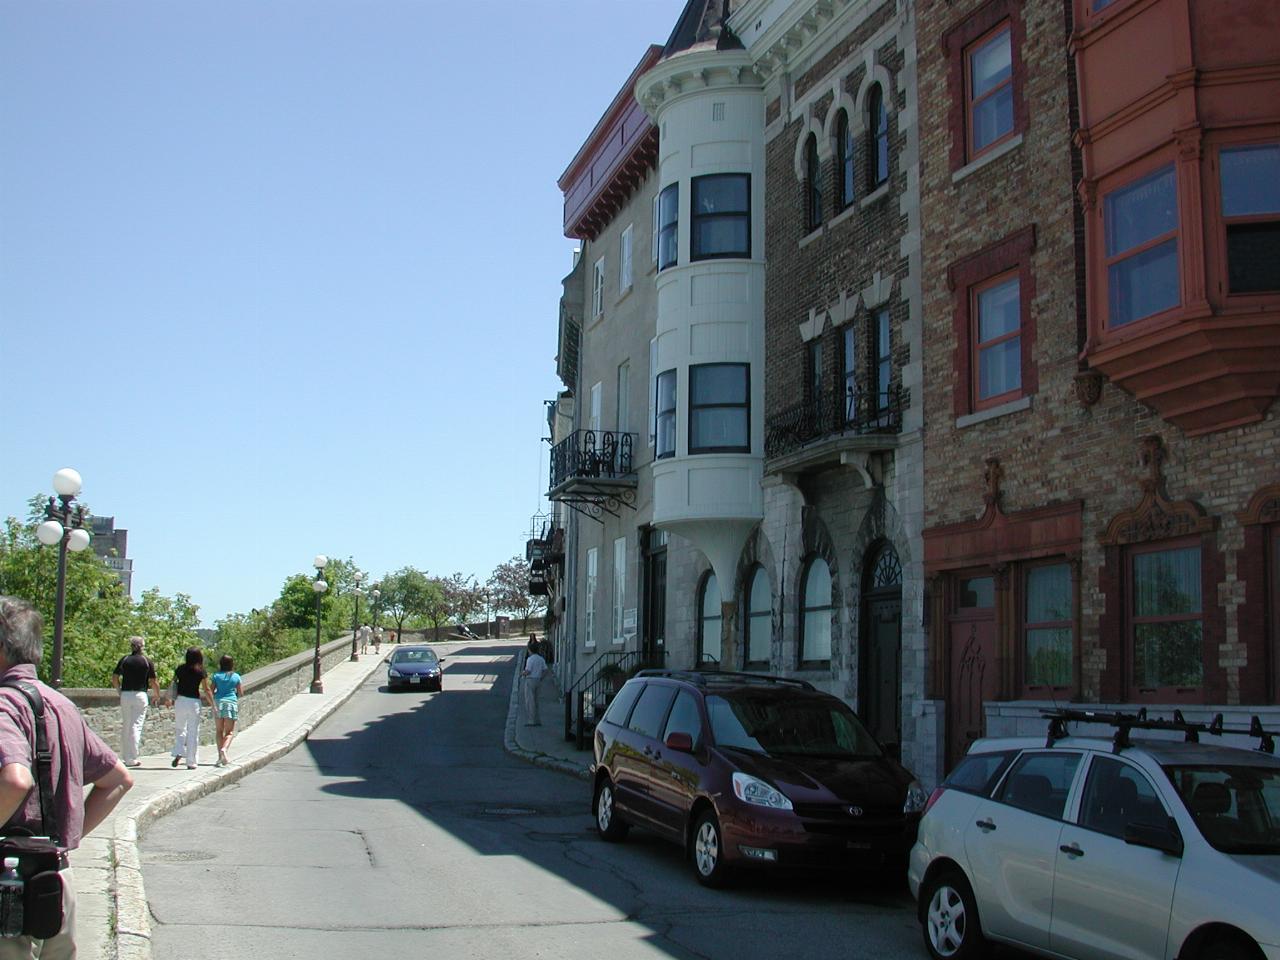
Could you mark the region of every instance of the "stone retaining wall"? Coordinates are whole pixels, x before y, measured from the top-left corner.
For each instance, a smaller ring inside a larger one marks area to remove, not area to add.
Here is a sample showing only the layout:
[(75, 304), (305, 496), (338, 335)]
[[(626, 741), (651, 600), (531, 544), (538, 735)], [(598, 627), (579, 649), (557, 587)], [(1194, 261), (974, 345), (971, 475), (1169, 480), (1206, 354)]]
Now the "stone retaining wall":
[[(244, 696), (241, 701), (237, 729), (243, 729), (296, 694), (309, 689), (313, 673), (313, 651), (309, 650), (273, 664), (255, 670), (243, 677)], [(118, 752), (121, 746), (121, 718), (118, 695), (114, 689), (79, 688), (62, 690), (64, 694), (79, 706), (90, 727)], [(166, 752), (172, 748), (174, 736), (174, 708), (152, 706), (147, 714), (140, 754), (145, 755)], [(321, 645), (321, 664), (322, 672), (350, 658), (351, 634)], [(200, 744), (213, 744), (214, 725), (206, 708), (200, 728)], [(167, 686), (169, 667), (160, 668), (161, 690)]]

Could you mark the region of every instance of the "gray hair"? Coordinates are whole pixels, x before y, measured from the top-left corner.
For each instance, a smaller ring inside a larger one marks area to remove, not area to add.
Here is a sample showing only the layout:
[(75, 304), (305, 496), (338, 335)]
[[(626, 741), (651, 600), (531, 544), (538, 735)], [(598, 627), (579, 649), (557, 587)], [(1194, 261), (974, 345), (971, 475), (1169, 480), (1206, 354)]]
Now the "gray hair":
[(0, 595), (0, 652), (11, 667), (20, 664), (40, 664), (43, 652), (43, 617), (29, 602), (19, 598)]
[(132, 654), (139, 654), (144, 650), (145, 644), (144, 638), (140, 636), (131, 636), (129, 639)]

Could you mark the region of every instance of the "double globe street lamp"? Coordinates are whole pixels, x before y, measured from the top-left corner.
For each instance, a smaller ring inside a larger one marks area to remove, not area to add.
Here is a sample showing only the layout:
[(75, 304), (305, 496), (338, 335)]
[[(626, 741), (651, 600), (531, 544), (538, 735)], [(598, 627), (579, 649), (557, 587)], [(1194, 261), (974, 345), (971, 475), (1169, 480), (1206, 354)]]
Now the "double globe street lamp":
[(54, 473), (53, 481), (56, 497), (50, 497), (45, 508), (45, 520), (37, 526), (36, 535), (39, 541), (46, 546), (59, 546), (57, 573), (53, 655), (51, 667), (50, 685), (57, 688), (62, 686), (63, 637), (65, 610), (66, 551), (79, 552), (90, 546), (90, 532), (85, 529), (86, 515), (82, 504), (73, 504), (82, 487), (82, 477), (75, 469), (63, 468)]
[(316, 635), (313, 660), (313, 676), (309, 691), (314, 694), (320, 694), (324, 692), (321, 677), (321, 624), (322, 620), (321, 603), (323, 595), (328, 589), (328, 584), (324, 578), (324, 572), (329, 559), (324, 555), (317, 555), (312, 562), (316, 572), (312, 585), (316, 600)]

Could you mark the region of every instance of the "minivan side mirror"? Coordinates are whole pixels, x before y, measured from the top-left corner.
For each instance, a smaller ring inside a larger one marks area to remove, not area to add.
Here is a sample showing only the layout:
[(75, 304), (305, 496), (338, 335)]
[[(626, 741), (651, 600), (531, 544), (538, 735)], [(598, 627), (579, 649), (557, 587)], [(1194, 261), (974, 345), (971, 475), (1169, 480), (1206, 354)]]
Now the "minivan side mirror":
[(682, 732), (673, 732), (666, 737), (665, 746), (674, 751), (685, 753), (693, 753), (693, 740), (690, 734)]
[(1183, 855), (1184, 845), (1182, 838), (1172, 822), (1164, 826), (1138, 822), (1130, 822), (1125, 825), (1123, 839), (1127, 844), (1155, 849), (1179, 858)]

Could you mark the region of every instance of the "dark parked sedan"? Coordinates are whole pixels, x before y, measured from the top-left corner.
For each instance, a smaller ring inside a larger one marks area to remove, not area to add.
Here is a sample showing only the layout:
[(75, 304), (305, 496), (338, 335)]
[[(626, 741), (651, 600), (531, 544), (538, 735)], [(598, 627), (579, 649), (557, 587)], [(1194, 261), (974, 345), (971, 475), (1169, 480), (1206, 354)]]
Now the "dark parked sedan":
[(433, 649), (424, 645), (409, 645), (400, 647), (393, 652), (389, 658), (387, 681), (389, 689), (418, 688), (437, 691), (442, 690), (442, 669), (443, 657), (439, 657)]
[(901, 881), (927, 795), (909, 771), (884, 752), (846, 703), (801, 681), (757, 675), (710, 672), (643, 671), (622, 688), (597, 726), (594, 737), (593, 806), (598, 833), (606, 840), (620, 840), (632, 825), (644, 827), (683, 846), (700, 882), (714, 887), (738, 867), (817, 868), (850, 867), (876, 871), (892, 882)]

